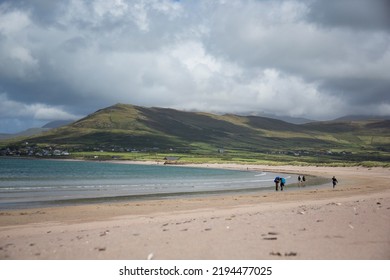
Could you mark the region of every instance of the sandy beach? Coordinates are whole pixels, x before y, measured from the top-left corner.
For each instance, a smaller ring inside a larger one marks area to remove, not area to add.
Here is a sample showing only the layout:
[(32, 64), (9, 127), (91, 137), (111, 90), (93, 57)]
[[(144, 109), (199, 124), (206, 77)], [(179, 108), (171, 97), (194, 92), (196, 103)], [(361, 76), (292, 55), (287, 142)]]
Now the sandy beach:
[[(210, 164), (203, 167), (244, 169), (312, 175), (329, 178), (329, 185), (311, 188), (287, 189), (283, 192), (265, 191), (247, 194), (231, 194), (172, 199), (140, 201), (33, 209), (0, 211), (0, 259), (168, 259), (217, 259), (221, 260), (234, 259), (311, 259), (319, 260), (332, 259), (385, 259), (390, 260), (390, 168), (338, 167), (267, 166), (223, 164)], [(339, 182), (335, 189), (332, 188), (331, 179), (335, 175)]]

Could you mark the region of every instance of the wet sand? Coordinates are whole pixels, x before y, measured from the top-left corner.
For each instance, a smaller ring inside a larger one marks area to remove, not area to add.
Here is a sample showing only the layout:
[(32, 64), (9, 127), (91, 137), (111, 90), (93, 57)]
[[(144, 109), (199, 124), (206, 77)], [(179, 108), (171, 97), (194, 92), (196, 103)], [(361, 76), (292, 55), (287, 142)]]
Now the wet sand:
[[(222, 164), (210, 164), (203, 167), (245, 169), (320, 176), (329, 178), (329, 185), (322, 187), (291, 189), (287, 187), (285, 192), (264, 191), (247, 194), (232, 194), (172, 199), (139, 201), (33, 209), (0, 211), (0, 259), (221, 259), (377, 259), (390, 259), (390, 169), (354, 167), (349, 168), (282, 166), (267, 166)], [(339, 183), (333, 190), (330, 178), (335, 175)]]

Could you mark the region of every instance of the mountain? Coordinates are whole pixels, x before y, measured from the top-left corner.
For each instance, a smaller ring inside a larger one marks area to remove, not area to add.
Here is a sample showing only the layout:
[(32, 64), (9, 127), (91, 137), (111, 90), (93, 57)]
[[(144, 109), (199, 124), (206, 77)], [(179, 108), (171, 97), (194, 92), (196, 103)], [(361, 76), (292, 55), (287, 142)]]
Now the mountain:
[(48, 123), (41, 127), (44, 128), (50, 128), (48, 129), (56, 128), (67, 125), (75, 121), (76, 120), (55, 120), (57, 121), (52, 121)]
[(0, 140), (4, 140), (22, 137), (25, 137), (37, 135), (50, 130), (51, 129), (60, 127), (71, 123), (74, 120), (56, 120), (58, 121), (54, 121), (50, 122), (39, 128), (30, 128), (16, 133), (8, 134), (4, 133), (0, 134)]
[(283, 116), (277, 116), (267, 115), (267, 117), (278, 119), (280, 120), (294, 124), (304, 124), (312, 122), (314, 122), (315, 121), (310, 119), (304, 118), (295, 117)]
[(40, 134), (49, 130), (50, 129), (44, 128), (30, 128), (23, 131), (17, 133), (9, 134), (0, 134), (0, 140), (3, 140), (16, 138), (23, 137), (27, 137)]
[[(191, 150), (203, 146), (209, 149), (219, 147), (238, 149), (260, 150), (265, 148), (270, 149), (282, 145), (281, 138), (275, 137), (281, 133), (289, 133), (295, 136), (306, 132), (306, 128), (274, 119), (252, 116), (245, 117), (231, 114), (221, 115), (199, 112), (188, 112), (165, 108), (150, 108), (121, 104), (116, 105), (100, 110), (67, 126), (52, 130), (48, 133), (31, 138), (29, 142), (77, 145), (88, 147), (105, 147), (112, 146), (136, 148), (155, 148), (166, 149), (170, 148)], [(301, 139), (298, 141), (304, 141), (309, 139)]]
[(254, 157), (258, 155), (277, 154), (293, 154), (304, 155), (353, 153), (357, 155), (363, 155), (358, 159), (387, 160), (390, 149), (390, 126), (388, 120), (342, 121), (320, 122), (314, 122), (298, 125), (266, 117), (252, 116), (242, 116), (231, 114), (219, 115), (203, 112), (188, 112), (165, 108), (151, 108), (122, 104), (112, 106), (99, 110), (77, 121), (35, 136), (28, 137), (22, 140), (33, 144), (59, 146), (79, 150), (114, 150), (173, 151), (181, 153), (211, 155), (218, 150), (229, 151), (231, 156), (245, 153), (245, 157)]
[(390, 120), (390, 116), (384, 116), (366, 115), (348, 115), (336, 119), (332, 121), (338, 122), (336, 121), (359, 121), (376, 120)]
[(242, 113), (238, 114), (241, 115), (248, 116), (246, 115), (254, 116), (270, 118), (275, 119), (294, 124), (303, 124), (312, 122), (316, 122), (315, 121), (310, 119), (298, 117), (283, 116), (273, 115), (275, 114), (262, 113), (252, 112), (248, 112), (246, 113)]
[(8, 139), (13, 137), (11, 135), (13, 134), (4, 133), (0, 133), (0, 140), (4, 139)]

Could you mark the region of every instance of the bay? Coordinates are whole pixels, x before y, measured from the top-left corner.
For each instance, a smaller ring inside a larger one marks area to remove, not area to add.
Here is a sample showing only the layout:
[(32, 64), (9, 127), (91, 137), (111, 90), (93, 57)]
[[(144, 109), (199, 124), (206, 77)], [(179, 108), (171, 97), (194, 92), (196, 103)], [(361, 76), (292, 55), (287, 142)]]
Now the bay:
[[(6, 158), (0, 158), (0, 209), (39, 207), (47, 205), (58, 205), (121, 200), (130, 199), (146, 199), (156, 197), (167, 197), (237, 191), (259, 190), (273, 187), (273, 180), (278, 174), (263, 172), (244, 171), (176, 166), (129, 164), (121, 164), (105, 162), (71, 161)], [(292, 175), (285, 175), (288, 180)]]

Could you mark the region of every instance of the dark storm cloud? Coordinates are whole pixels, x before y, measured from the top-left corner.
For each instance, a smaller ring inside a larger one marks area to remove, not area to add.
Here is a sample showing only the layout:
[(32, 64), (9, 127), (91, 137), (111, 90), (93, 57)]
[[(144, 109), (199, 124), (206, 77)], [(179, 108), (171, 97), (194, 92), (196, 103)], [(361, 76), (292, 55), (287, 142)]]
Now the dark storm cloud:
[(30, 12), (31, 17), (35, 23), (49, 26), (53, 24), (57, 24), (56, 20), (67, 6), (70, 1), (66, 0), (61, 1), (43, 0), (22, 0), (20, 1), (8, 1), (8, 3), (13, 2), (11, 7), (21, 10), (25, 10)]
[(310, 11), (308, 15), (309, 20), (311, 20), (322, 25), (332, 27), (345, 27), (357, 30), (374, 29), (382, 30), (388, 32), (390, 31), (390, 1), (386, 0), (329, 0), (325, 1), (317, 0), (307, 2), (309, 3)]
[(328, 81), (327, 85), (323, 85), (323, 89), (328, 92), (335, 96), (342, 96), (345, 101), (350, 104), (359, 106), (377, 105), (390, 103), (390, 96), (389, 92), (390, 86), (390, 80), (381, 80), (358, 78), (350, 78), (348, 79), (344, 78), (342, 79), (332, 79)]
[(200, 1), (142, 0), (133, 1), (77, 0), (60, 1), (38, 0), (0, 1), (0, 114), (0, 131), (10, 130), (11, 123), (18, 127), (28, 119), (37, 122), (61, 118), (76, 118), (106, 106), (119, 102), (150, 106), (174, 107), (180, 109), (222, 112), (266, 112), (318, 119), (331, 119), (342, 115), (367, 113), (390, 114), (389, 86), (390, 58), (390, 46), (389, 19), (387, 15), (388, 1), (343, 1), (289, 0), (270, 1), (240, 0), (224, 1), (204, 0)]

